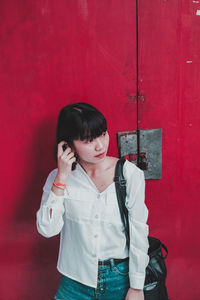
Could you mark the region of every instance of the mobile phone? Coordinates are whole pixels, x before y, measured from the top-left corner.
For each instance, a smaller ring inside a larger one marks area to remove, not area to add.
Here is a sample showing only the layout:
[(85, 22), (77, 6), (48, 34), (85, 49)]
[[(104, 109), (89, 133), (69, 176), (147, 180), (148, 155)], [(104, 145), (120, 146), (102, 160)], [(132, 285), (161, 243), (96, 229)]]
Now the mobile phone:
[[(63, 152), (64, 151), (67, 149), (68, 145), (66, 142), (64, 145), (62, 145)], [(74, 170), (76, 166), (77, 162), (73, 162), (75, 163), (72, 163), (72, 170)]]
[(67, 148), (67, 144), (64, 144), (62, 147), (64, 152)]

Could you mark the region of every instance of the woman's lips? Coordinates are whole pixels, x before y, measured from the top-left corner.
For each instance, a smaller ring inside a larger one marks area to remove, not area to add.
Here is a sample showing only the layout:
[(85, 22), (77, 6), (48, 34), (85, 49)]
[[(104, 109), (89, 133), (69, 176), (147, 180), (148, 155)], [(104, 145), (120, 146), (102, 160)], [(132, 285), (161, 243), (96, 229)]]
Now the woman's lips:
[(105, 153), (105, 152), (98, 155), (94, 156), (98, 158), (103, 158), (105, 154)]

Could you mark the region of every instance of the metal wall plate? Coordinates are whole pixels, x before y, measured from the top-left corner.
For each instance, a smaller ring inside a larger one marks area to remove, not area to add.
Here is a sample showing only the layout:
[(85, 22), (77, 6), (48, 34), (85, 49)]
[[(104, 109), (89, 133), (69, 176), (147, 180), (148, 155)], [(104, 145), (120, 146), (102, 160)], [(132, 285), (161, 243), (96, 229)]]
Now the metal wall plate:
[[(140, 157), (142, 161), (142, 167), (141, 167), (144, 171), (145, 179), (160, 179), (162, 170), (162, 129), (148, 129), (146, 130), (140, 130)], [(128, 159), (135, 164), (137, 163), (137, 136), (136, 131), (130, 131), (126, 132), (117, 132), (117, 138), (119, 157), (124, 157)]]

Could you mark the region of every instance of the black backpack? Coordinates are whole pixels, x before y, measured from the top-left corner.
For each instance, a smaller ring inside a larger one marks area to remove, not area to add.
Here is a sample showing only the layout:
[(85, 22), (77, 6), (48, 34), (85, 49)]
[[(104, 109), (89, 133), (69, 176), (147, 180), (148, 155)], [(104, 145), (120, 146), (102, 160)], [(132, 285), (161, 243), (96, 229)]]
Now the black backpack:
[[(165, 261), (166, 256), (167, 258), (168, 252), (167, 248), (159, 239), (152, 237), (148, 236), (149, 246), (148, 252), (149, 258), (149, 263), (146, 268), (146, 274), (144, 288), (144, 292), (145, 300), (169, 300), (165, 283), (167, 274), (167, 271)], [(120, 213), (122, 221), (124, 225), (127, 242), (128, 246), (130, 241), (129, 234), (128, 211), (125, 205), (126, 191), (126, 181), (123, 174), (123, 166), (126, 159), (120, 159), (117, 163), (115, 173), (115, 179), (114, 177), (116, 191)], [(167, 255), (163, 256), (162, 249), (166, 250), (166, 254)]]

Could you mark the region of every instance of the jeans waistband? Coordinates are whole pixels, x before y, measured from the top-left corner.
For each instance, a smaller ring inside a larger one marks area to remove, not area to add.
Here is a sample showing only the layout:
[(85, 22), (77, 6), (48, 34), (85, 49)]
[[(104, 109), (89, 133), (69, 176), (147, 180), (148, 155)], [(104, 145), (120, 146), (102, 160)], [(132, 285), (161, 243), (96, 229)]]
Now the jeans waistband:
[(99, 266), (110, 265), (110, 266), (119, 264), (120, 263), (124, 262), (129, 260), (129, 257), (122, 259), (118, 259), (112, 258), (105, 260), (101, 261), (99, 260), (98, 264)]

